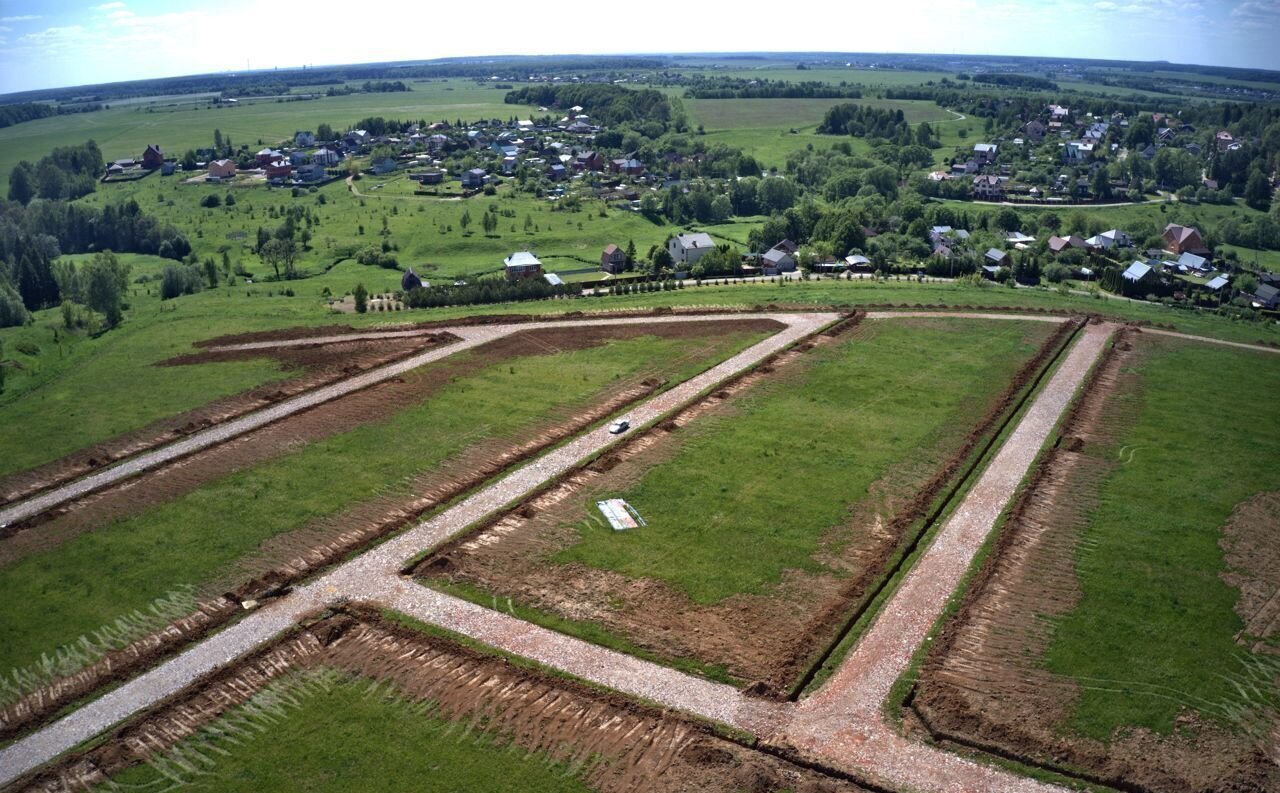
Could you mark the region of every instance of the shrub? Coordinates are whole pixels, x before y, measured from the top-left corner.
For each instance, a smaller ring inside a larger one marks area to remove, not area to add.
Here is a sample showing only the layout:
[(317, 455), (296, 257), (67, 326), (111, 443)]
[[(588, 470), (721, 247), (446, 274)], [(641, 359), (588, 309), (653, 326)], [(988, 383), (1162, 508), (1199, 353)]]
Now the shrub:
[(200, 206), (206, 208), (215, 208), (221, 205), (221, 200), (217, 194), (210, 194), (203, 197), (200, 201)]

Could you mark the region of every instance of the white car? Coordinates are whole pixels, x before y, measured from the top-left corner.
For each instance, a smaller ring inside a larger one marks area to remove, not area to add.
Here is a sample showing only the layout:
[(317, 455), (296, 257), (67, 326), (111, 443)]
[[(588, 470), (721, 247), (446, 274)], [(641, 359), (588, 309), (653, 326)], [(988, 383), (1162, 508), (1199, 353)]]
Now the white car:
[(609, 425), (608, 431), (612, 434), (618, 435), (626, 431), (630, 426), (629, 421), (622, 419), (623, 420), (618, 420)]

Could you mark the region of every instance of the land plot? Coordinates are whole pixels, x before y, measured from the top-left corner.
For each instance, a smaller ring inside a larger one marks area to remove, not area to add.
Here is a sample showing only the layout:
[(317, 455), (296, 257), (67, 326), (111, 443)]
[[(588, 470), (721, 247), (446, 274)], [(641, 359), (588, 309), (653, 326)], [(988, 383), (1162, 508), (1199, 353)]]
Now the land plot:
[(0, 503), (12, 501), (36, 491), (74, 478), (125, 457), (168, 442), (201, 429), (227, 421), (273, 403), (417, 353), (429, 347), (447, 343), (457, 338), (441, 333), (408, 338), (349, 342), (317, 347), (278, 348), (251, 353), (188, 353), (158, 362), (157, 367), (198, 367), (209, 365), (216, 369), (234, 365), (258, 365), (272, 362), (280, 373), (296, 373), (287, 379), (268, 383), (153, 422), (146, 426), (76, 450), (72, 454), (29, 470), (0, 478)]
[(237, 441), (133, 481), (127, 493), (92, 499), (84, 510), (102, 521), (76, 513), (10, 538), (10, 563), (0, 568), (7, 606), (0, 607), (0, 669), (19, 667), (170, 592), (192, 585), (212, 594), (266, 571), (308, 569), (307, 550), (320, 546), (326, 559), (354, 538), (369, 541), (505, 466), (669, 382), (682, 380), (777, 330), (771, 320), (726, 321), (539, 330), (496, 343), (490, 352), (470, 351), (438, 368), (427, 366), (394, 383), (327, 404), (319, 414), (305, 413)]
[(1280, 785), (1278, 734), (1280, 702), (1276, 597), (1280, 584), (1274, 540), (1280, 527), (1276, 391), (1280, 386), (1280, 363), (1268, 355), (1137, 334), (1120, 343), (1103, 366), (1015, 510), (955, 618), (947, 625), (922, 669), (912, 707), (941, 734), (1040, 762), (1082, 770), (1098, 780), (1119, 779), (1148, 791), (1276, 790)]
[(717, 737), (708, 729), (662, 711), (486, 655), (363, 609), (323, 618), (220, 674), (216, 679), (120, 729), (105, 744), (66, 759), (27, 782), (28, 789), (63, 790), (92, 785), (105, 790), (163, 785), (202, 790), (348, 790), (367, 786), (371, 777), (390, 787), (434, 791), (602, 791), (799, 790), (830, 793), (862, 789)]
[[(821, 339), (813, 349), (793, 352), (695, 405), (484, 529), (443, 548), (418, 568), (427, 582), (482, 603), (527, 610), (521, 616), (597, 641), (741, 683), (756, 682), (773, 692), (787, 690), (912, 535), (911, 527), (952, 473), (954, 460), (972, 440), (974, 426), (1006, 406), (1012, 380), (1056, 332), (1053, 324), (941, 319), (865, 323), (845, 338)], [(623, 497), (641, 513), (647, 526), (616, 533), (598, 517), (595, 501)]]

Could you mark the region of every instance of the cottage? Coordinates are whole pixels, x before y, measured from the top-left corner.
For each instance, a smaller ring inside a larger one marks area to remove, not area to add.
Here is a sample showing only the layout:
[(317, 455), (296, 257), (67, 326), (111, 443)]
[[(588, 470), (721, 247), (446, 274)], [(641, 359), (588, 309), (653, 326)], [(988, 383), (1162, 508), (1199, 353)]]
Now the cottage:
[(298, 147), (308, 147), (313, 146), (317, 143), (313, 131), (295, 131), (294, 144)]
[(1027, 235), (1020, 231), (1006, 232), (1005, 239), (1005, 243), (1012, 245), (1028, 245), (1035, 242), (1035, 237)]
[(845, 262), (850, 268), (863, 269), (869, 269), (871, 262), (868, 257), (860, 255), (850, 255), (845, 257)]
[(270, 163), (281, 159), (283, 155), (278, 151), (268, 148), (264, 148), (258, 152), (255, 156), (257, 163), (262, 166), (266, 166)]
[(552, 164), (548, 169), (547, 175), (550, 180), (555, 181), (559, 181), (567, 178), (568, 174), (567, 169), (561, 164)]
[(236, 162), (228, 159), (220, 159), (209, 163), (207, 173), (209, 177), (221, 179), (235, 177), (237, 172)]
[(268, 179), (287, 179), (291, 176), (293, 168), (285, 159), (279, 159), (265, 165), (264, 170), (265, 174)]
[(691, 265), (714, 248), (714, 243), (709, 235), (705, 233), (680, 233), (670, 238), (668, 242), (668, 251), (676, 264)]
[(987, 200), (998, 201), (1004, 199), (1004, 189), (1002, 179), (993, 175), (982, 175), (975, 177), (972, 186), (973, 197), (978, 200)]
[(1123, 279), (1132, 283), (1137, 283), (1153, 275), (1154, 271), (1150, 265), (1135, 260), (1122, 274)]
[(542, 262), (530, 251), (520, 251), (512, 254), (504, 260), (505, 270), (505, 275), (508, 280), (515, 280), (540, 276), (542, 272)]
[(436, 170), (432, 170), (421, 173), (417, 180), (424, 185), (438, 185), (443, 183), (444, 176), (443, 172)]
[(1184, 272), (1207, 273), (1212, 269), (1209, 265), (1208, 260), (1204, 257), (1188, 252), (1184, 252), (1180, 256), (1176, 263), (1179, 270)]
[(1202, 254), (1208, 253), (1200, 232), (1194, 227), (1189, 227), (1171, 223), (1167, 225), (1162, 234), (1165, 250), (1175, 254), (1181, 254), (1188, 251), (1193, 253)]
[(295, 168), (295, 178), (304, 182), (313, 182), (322, 181), (325, 177), (325, 170), (323, 166), (318, 163), (305, 163)]
[(988, 143), (976, 143), (973, 148), (973, 159), (978, 162), (984, 164), (989, 164), (995, 162), (997, 155), (997, 145)]
[(1254, 307), (1269, 310), (1275, 310), (1280, 303), (1280, 289), (1270, 284), (1262, 284), (1257, 287), (1252, 296), (1251, 303)]
[(310, 156), (308, 153), (301, 151), (293, 151), (288, 155), (289, 162), (296, 167), (297, 166), (303, 165), (310, 161)]
[(1001, 267), (1006, 267), (1010, 264), (1011, 258), (1007, 252), (995, 248), (991, 248), (984, 254), (984, 264), (988, 266)]
[(343, 137), (343, 141), (349, 145), (356, 148), (362, 147), (369, 144), (371, 140), (371, 136), (368, 131), (360, 129), (347, 131)]
[(597, 152), (593, 151), (587, 151), (578, 154), (573, 161), (573, 168), (580, 171), (584, 170), (589, 171), (601, 171), (604, 167), (604, 157)]
[(1089, 238), (1086, 242), (1090, 248), (1102, 250), (1110, 250), (1114, 248), (1131, 247), (1132, 243), (1129, 233), (1116, 229), (1111, 229)]
[(155, 170), (161, 168), (164, 163), (164, 156), (159, 146), (155, 144), (150, 144), (145, 149), (141, 159), (142, 167), (147, 170)]
[(311, 157), (312, 161), (323, 166), (327, 167), (336, 165), (341, 159), (342, 155), (337, 151), (327, 148), (321, 148), (312, 153)]
[(473, 189), (483, 187), (487, 176), (485, 170), (481, 168), (473, 168), (463, 173), (461, 177), (461, 183), (464, 188)]
[(164, 161), (161, 165), (160, 169), (163, 176), (168, 176), (173, 174), (176, 169), (176, 164), (172, 161)]
[(1042, 122), (1038, 120), (1032, 120), (1023, 126), (1022, 130), (1033, 143), (1038, 143), (1042, 141), (1047, 131), (1046, 125)]
[(1227, 276), (1223, 275), (1218, 275), (1210, 280), (1205, 284), (1205, 288), (1211, 291), (1219, 291), (1229, 284), (1229, 280)]
[(604, 272), (615, 274), (623, 272), (626, 268), (626, 253), (616, 245), (610, 243), (603, 251), (601, 255), (601, 267)]
[(1050, 237), (1048, 244), (1050, 251), (1057, 254), (1072, 248), (1084, 250), (1089, 247), (1088, 242), (1077, 235), (1073, 234), (1065, 238), (1057, 236)]
[[(794, 250), (787, 239), (766, 251), (761, 257), (761, 264), (764, 275), (776, 275), (795, 271), (796, 265)], [(783, 243), (789, 243), (785, 247)]]

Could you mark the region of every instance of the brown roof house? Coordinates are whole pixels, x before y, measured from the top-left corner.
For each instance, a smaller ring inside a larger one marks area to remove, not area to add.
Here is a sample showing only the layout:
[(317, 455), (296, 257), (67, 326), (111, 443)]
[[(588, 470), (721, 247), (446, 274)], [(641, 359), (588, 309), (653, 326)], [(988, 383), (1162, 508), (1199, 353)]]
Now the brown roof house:
[(1171, 223), (1167, 225), (1162, 234), (1165, 250), (1175, 254), (1180, 254), (1187, 252), (1198, 254), (1203, 254), (1208, 252), (1200, 233), (1195, 227), (1189, 227)]
[(1048, 244), (1049, 249), (1055, 254), (1060, 253), (1068, 249), (1073, 248), (1085, 250), (1089, 247), (1088, 242), (1077, 235), (1073, 234), (1065, 238), (1057, 236), (1053, 236), (1049, 239)]
[(141, 160), (143, 168), (147, 170), (155, 170), (161, 168), (164, 163), (164, 157), (160, 147), (156, 144), (149, 144), (143, 154)]
[(626, 253), (616, 245), (610, 243), (603, 251), (601, 255), (601, 266), (602, 270), (608, 273), (615, 274), (623, 272), (626, 267)]
[(221, 179), (235, 177), (237, 172), (236, 162), (229, 159), (214, 160), (208, 164), (208, 176)]

